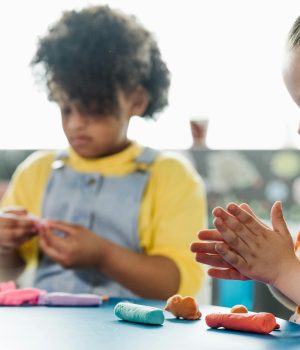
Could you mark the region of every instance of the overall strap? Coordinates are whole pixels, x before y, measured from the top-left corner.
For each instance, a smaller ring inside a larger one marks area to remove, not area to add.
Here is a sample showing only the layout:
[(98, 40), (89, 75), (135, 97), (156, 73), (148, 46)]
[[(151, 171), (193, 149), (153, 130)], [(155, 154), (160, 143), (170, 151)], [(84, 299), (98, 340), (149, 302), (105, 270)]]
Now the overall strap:
[(135, 158), (135, 162), (137, 166), (137, 171), (147, 171), (156, 159), (157, 157), (160, 153), (159, 151), (149, 147), (145, 147), (143, 151), (140, 155)]
[(56, 151), (55, 155), (54, 160), (52, 163), (52, 169), (54, 170), (62, 168), (65, 165), (64, 162), (68, 157), (68, 150), (66, 149), (62, 149), (64, 150), (60, 150)]

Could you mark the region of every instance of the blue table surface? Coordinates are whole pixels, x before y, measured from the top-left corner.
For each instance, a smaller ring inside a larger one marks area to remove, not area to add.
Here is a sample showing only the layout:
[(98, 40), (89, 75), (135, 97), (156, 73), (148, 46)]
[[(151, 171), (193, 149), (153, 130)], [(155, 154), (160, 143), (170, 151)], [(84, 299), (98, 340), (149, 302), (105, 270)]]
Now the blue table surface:
[[(115, 304), (121, 299), (113, 299), (99, 307), (84, 308), (64, 307), (0, 307), (0, 348), (7, 350), (15, 349), (32, 350), (62, 349), (66, 350), (101, 349), (108, 350), (112, 349), (133, 350), (188, 349), (215, 350), (222, 349), (255, 350), (300, 349), (300, 326), (277, 318), (281, 329), (268, 335), (264, 335), (232, 331), (221, 329), (217, 330), (209, 329), (204, 320), (206, 314), (214, 312), (220, 312), (228, 310), (221, 307), (204, 305), (199, 307), (202, 313), (202, 319), (197, 321), (187, 321), (175, 319), (170, 313), (165, 312), (166, 319), (163, 326), (150, 326), (122, 321), (116, 318), (113, 311)], [(136, 303), (159, 307), (163, 307), (164, 303), (151, 300), (135, 300)]]

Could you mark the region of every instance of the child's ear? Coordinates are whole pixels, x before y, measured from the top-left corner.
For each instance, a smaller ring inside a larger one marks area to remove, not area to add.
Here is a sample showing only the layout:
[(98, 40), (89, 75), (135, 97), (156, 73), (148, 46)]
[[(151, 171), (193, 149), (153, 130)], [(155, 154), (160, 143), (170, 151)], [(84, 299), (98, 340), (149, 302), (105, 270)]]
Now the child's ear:
[(131, 109), (130, 114), (133, 116), (142, 116), (147, 108), (149, 103), (149, 95), (145, 89), (141, 86), (138, 86), (131, 94)]

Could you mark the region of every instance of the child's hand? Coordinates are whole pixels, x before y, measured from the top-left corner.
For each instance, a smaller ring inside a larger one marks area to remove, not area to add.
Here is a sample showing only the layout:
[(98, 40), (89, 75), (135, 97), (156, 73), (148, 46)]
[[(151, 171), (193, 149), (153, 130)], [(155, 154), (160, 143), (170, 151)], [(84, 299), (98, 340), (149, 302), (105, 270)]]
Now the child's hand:
[(225, 242), (220, 242), (215, 245), (215, 250), (225, 261), (236, 269), (246, 277), (276, 286), (278, 280), (283, 276), (294, 266), (299, 264), (294, 252), (292, 237), (289, 232), (284, 219), (280, 202), (276, 202), (273, 206), (271, 212), (271, 217), (273, 229), (271, 229), (261, 222), (256, 216), (233, 203), (228, 205), (227, 211), (221, 208), (214, 208), (213, 215), (215, 216), (214, 225), (221, 235)]
[(226, 262), (223, 258), (215, 249), (216, 243), (219, 242), (224, 242), (224, 240), (220, 233), (215, 229), (206, 229), (199, 232), (198, 236), (201, 242), (193, 242), (190, 248), (192, 252), (196, 253), (196, 260), (201, 263), (212, 266), (208, 271), (208, 273), (211, 277), (223, 279), (238, 280), (248, 280), (249, 278), (243, 275), (232, 266)]
[[(201, 242), (196, 242), (192, 243), (191, 247), (191, 251), (196, 253), (196, 260), (201, 263), (208, 265), (213, 266), (212, 268), (208, 269), (208, 273), (211, 277), (223, 279), (234, 280), (248, 280), (249, 278), (245, 276), (238, 271), (232, 266), (225, 261), (222, 257), (215, 249), (216, 243), (225, 241), (219, 231), (215, 229), (204, 229), (199, 232), (198, 236)], [(239, 206), (247, 212), (257, 219), (263, 225), (264, 225), (256, 216), (249, 206), (245, 202)]]
[(25, 242), (33, 237), (38, 234), (37, 225), (37, 221), (29, 215), (25, 209), (21, 208), (11, 207), (13, 208), (7, 208), (2, 210), (0, 216), (0, 252), (4, 253), (12, 251), (16, 249)]
[[(64, 267), (67, 268), (83, 266), (96, 266), (101, 255), (101, 238), (91, 231), (81, 226), (58, 221), (48, 220), (50, 221), (45, 222), (40, 231), (39, 242), (40, 247), (45, 254)], [(65, 235), (65, 237), (61, 237), (52, 232), (56, 230), (62, 231)]]

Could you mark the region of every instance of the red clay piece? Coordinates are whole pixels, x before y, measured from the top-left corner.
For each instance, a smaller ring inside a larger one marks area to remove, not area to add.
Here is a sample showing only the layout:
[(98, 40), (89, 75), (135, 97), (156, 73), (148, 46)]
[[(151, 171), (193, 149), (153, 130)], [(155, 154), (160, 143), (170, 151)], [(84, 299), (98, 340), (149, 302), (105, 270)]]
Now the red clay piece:
[(238, 313), (228, 313), (224, 314), (220, 313), (216, 313), (207, 315), (205, 319), (208, 326), (212, 328), (218, 328), (223, 327), (226, 329), (249, 332), (268, 334), (274, 330), (279, 328), (274, 315), (270, 313), (262, 313), (244, 314)]

